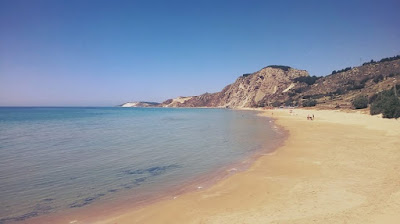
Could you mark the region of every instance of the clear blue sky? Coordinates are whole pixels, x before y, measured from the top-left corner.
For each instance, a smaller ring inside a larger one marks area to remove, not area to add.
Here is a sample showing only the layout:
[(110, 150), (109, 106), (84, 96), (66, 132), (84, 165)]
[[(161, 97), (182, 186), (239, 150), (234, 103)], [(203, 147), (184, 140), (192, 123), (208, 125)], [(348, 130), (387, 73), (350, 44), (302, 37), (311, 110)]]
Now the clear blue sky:
[(364, 61), (400, 54), (400, 1), (338, 1), (221, 1), (176, 1), (172, 0), (156, 1), (46, 0), (0, 0), (0, 105), (5, 106), (63, 106), (112, 106), (128, 101), (161, 101), (182, 95), (196, 95), (206, 92), (217, 92), (244, 73), (254, 72), (270, 64), (288, 65), (300, 69), (308, 70), (311, 75), (326, 75), (335, 70), (357, 65)]

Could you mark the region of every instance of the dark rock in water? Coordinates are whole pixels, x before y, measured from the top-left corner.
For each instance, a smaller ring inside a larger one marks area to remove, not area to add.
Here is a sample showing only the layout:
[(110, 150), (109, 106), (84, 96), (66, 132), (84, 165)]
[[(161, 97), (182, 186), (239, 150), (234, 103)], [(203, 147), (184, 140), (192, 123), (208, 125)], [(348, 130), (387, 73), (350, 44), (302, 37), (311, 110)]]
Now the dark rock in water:
[(53, 207), (47, 204), (40, 204), (40, 203), (36, 205), (34, 210), (35, 212), (39, 212), (41, 214), (47, 213), (53, 209)]
[(159, 175), (165, 172), (170, 169), (177, 168), (181, 167), (180, 166), (176, 164), (171, 164), (173, 165), (163, 166), (158, 166), (145, 169), (128, 170), (124, 170), (123, 173), (131, 175), (134, 174), (150, 174), (150, 176), (154, 176)]
[(143, 182), (148, 178), (145, 177), (141, 177), (143, 178), (139, 178), (135, 179), (134, 183), (138, 185)]
[(89, 198), (85, 198), (84, 201), (86, 202), (90, 202), (96, 199), (95, 197), (87, 197)]
[[(182, 167), (176, 164), (170, 164), (172, 165), (162, 166), (158, 166), (152, 167), (145, 169), (126, 169), (121, 171), (120, 175), (134, 175), (135, 179), (132, 182), (119, 185), (124, 189), (132, 189), (133, 187), (141, 185), (144, 182), (149, 178), (160, 175), (172, 169)], [(112, 190), (108, 190), (108, 192), (115, 192), (119, 190), (120, 189), (110, 189)]]
[[(0, 224), (4, 224), (8, 222), (13, 222), (24, 221), (24, 220), (38, 216), (38, 215), (47, 213), (54, 208), (50, 206), (45, 203), (46, 204), (40, 204), (40, 203), (35, 206), (34, 211), (18, 216), (14, 217), (9, 217), (0, 219)], [(46, 200), (48, 201), (54, 200), (52, 199), (50, 200)], [(41, 200), (43, 201), (47, 199), (45, 199)]]
[(122, 185), (125, 189), (129, 189), (133, 188), (133, 185), (125, 184), (123, 185)]
[(169, 169), (169, 166), (165, 166), (163, 167), (153, 167), (146, 170), (148, 172), (152, 175), (155, 176), (155, 175), (159, 175), (165, 172), (166, 172), (167, 169)]
[(23, 215), (13, 218), (11, 219), (14, 221), (21, 221), (25, 220), (29, 218), (35, 217), (39, 215), (38, 212), (34, 211), (33, 212), (27, 213)]
[(0, 224), (4, 224), (8, 221), (11, 221), (13, 219), (11, 218), (4, 218), (0, 219)]
[(74, 208), (81, 207), (85, 206), (93, 202), (103, 196), (105, 196), (105, 194), (103, 193), (99, 193), (101, 194), (98, 194), (94, 196), (88, 197), (81, 200), (79, 200), (69, 205), (70, 208)]

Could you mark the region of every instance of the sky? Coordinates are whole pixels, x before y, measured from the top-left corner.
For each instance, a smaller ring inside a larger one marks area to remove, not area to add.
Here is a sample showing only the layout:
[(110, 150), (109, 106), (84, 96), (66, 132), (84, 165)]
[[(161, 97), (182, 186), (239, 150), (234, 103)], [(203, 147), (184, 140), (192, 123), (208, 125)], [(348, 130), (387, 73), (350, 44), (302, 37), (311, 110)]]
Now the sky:
[(337, 70), (350, 66), (357, 66), (366, 61), (375, 60), (400, 54), (400, 1), (337, 0), (333, 1), (269, 1), (245, 0), (239, 1), (199, 0), (131, 1), (114, 0), (0, 0), (0, 106), (114, 106), (129, 101), (162, 101), (180, 96), (198, 95), (207, 92), (217, 92), (243, 74), (257, 71), (266, 66), (276, 64), (307, 70), (311, 75), (322, 76), (330, 74), (332, 70)]

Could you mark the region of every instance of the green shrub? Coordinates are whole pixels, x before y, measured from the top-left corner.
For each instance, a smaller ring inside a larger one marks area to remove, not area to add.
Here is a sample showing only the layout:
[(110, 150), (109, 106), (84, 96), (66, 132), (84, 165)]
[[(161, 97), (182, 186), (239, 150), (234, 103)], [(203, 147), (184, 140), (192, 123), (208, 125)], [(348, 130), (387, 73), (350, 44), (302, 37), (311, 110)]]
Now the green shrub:
[(369, 99), (369, 104), (371, 104), (375, 101), (378, 96), (378, 94), (376, 94), (372, 95)]
[(332, 74), (335, 74), (348, 71), (352, 69), (351, 67), (345, 67), (347, 68), (343, 69), (336, 71), (337, 70), (332, 71), (331, 75)]
[(278, 101), (276, 101), (272, 103), (272, 106), (275, 107), (280, 107), (282, 103)]
[(284, 105), (287, 106), (294, 106), (294, 100), (291, 98), (290, 98), (284, 102)]
[(303, 101), (302, 106), (305, 107), (311, 107), (316, 106), (317, 102), (317, 101), (312, 99), (308, 99), (308, 100)]
[(254, 106), (258, 107), (265, 107), (266, 106), (265, 102), (261, 101), (259, 102), (257, 102), (259, 103)]
[[(399, 97), (395, 95), (394, 91), (394, 87), (393, 89), (386, 90), (379, 93), (375, 96), (374, 96), (370, 98), (374, 98), (372, 103), (371, 106), (370, 111), (371, 115), (379, 114), (382, 113), (384, 118), (399, 118), (400, 116), (400, 101)], [(396, 85), (397, 89), (400, 89), (400, 85)], [(400, 91), (398, 90), (396, 95), (400, 95)]]
[(343, 88), (339, 88), (337, 89), (333, 92), (331, 93), (334, 95), (341, 95), (345, 93), (346, 92)]
[(329, 95), (330, 94), (315, 94), (313, 95), (305, 95), (301, 98), (306, 99), (319, 99)]
[(346, 89), (348, 91), (352, 90), (356, 90), (363, 89), (365, 86), (365, 84), (357, 84), (356, 82), (356, 84), (348, 86)]
[(379, 62), (383, 62), (396, 60), (400, 59), (400, 55), (399, 55), (392, 57), (384, 58), (377, 62), (376, 62), (373, 60), (372, 60), (369, 62), (363, 63), (363, 65), (374, 64), (378, 63)]
[(297, 93), (301, 93), (307, 90), (307, 88), (302, 87), (300, 88), (294, 89), (294, 92)]
[(309, 76), (300, 76), (302, 77), (298, 77), (293, 80), (297, 82), (302, 82), (307, 84), (308, 85), (312, 85), (319, 79), (323, 77)]
[(360, 109), (367, 108), (368, 106), (368, 100), (367, 96), (358, 96), (353, 99), (352, 103), (355, 109)]
[(370, 62), (366, 62), (362, 64), (363, 66), (366, 65), (371, 64), (375, 64), (376, 62), (375, 61), (371, 59), (371, 61)]
[(365, 84), (370, 78), (371, 77), (367, 77), (363, 78), (360, 82), (361, 85), (365, 85)]
[(383, 80), (384, 79), (383, 75), (379, 74), (381, 75), (379, 75), (375, 77), (374, 77), (373, 81), (376, 83), (377, 83)]
[(286, 71), (290, 71), (288, 70), (292, 67), (280, 65), (270, 65), (264, 68), (273, 68), (280, 69)]
[(356, 90), (363, 89), (365, 86), (366, 81), (368, 81), (368, 79), (364, 79), (360, 81), (352, 80), (350, 80), (345, 84), (348, 85), (346, 88), (347, 91), (354, 90)]
[(382, 59), (378, 62), (383, 62), (396, 60), (400, 59), (400, 55), (397, 55), (397, 56), (385, 58)]

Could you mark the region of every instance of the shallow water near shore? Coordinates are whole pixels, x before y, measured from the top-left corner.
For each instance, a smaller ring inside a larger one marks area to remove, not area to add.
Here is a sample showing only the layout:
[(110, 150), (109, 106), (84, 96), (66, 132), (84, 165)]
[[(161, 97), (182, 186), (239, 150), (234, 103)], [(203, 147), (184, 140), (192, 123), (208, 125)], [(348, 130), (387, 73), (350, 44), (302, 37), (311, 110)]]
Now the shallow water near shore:
[(262, 150), (273, 148), (280, 136), (268, 118), (255, 116), (255, 112), (218, 109), (136, 108), (40, 108), (0, 108), (0, 197), (2, 202), (0, 206), (0, 223), (11, 223), (26, 222), (33, 218), (65, 211), (78, 211), (94, 205), (110, 201), (143, 199), (186, 184), (213, 172), (244, 160)]

